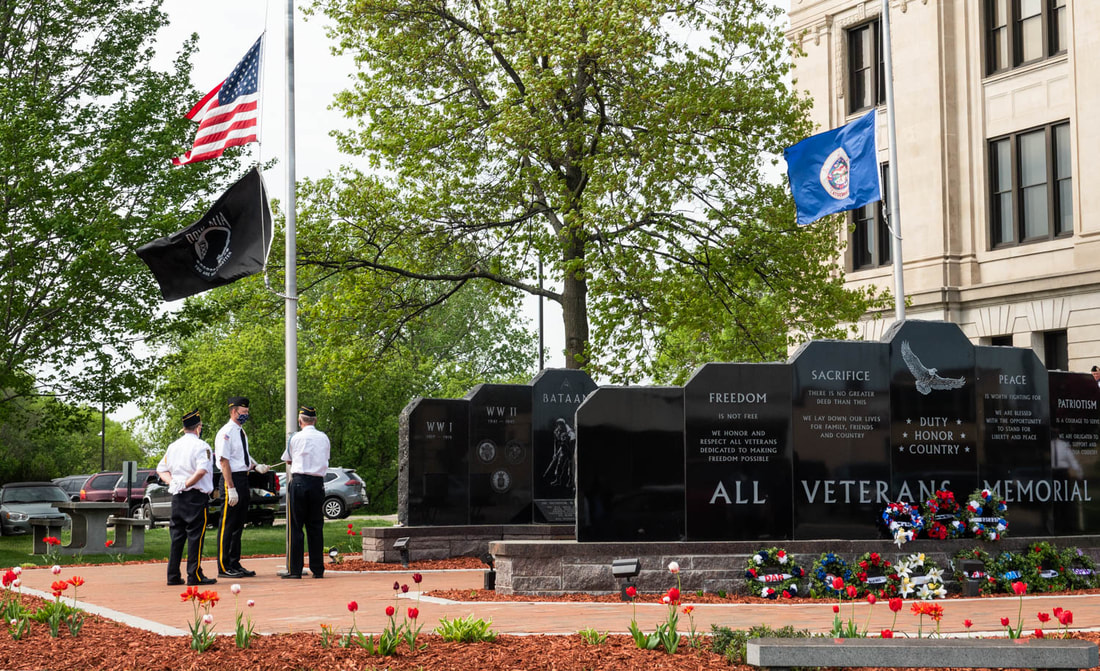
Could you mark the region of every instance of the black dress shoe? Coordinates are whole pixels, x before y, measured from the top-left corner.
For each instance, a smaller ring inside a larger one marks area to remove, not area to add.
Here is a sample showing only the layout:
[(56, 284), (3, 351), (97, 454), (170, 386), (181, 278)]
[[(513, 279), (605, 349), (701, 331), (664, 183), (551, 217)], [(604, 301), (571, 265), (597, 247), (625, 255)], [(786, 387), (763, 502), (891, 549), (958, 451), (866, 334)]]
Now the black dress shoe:
[(241, 574), (241, 577), (254, 577), (256, 574), (256, 572), (245, 568), (242, 566), (238, 566), (234, 569)]
[(281, 575), (282, 580), (283, 579), (300, 579), (303, 577), (299, 574), (291, 574), (290, 573)]
[(178, 586), (186, 584), (182, 577), (167, 578), (167, 586)]
[(219, 571), (218, 574), (219, 577), (228, 578), (238, 578), (247, 577), (247, 575), (243, 573), (236, 569), (231, 569), (228, 571)]
[(188, 579), (187, 584), (189, 586), (196, 586), (209, 585), (216, 584), (217, 580), (212, 578), (207, 578), (206, 577), (196, 580)]

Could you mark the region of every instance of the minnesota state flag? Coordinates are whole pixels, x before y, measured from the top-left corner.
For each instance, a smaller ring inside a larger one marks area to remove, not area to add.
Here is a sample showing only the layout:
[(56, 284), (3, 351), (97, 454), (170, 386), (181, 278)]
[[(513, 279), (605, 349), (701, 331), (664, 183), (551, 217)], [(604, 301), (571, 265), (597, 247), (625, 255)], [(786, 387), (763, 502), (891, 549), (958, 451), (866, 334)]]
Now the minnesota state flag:
[(796, 205), (798, 225), (807, 225), (827, 215), (857, 208), (881, 199), (880, 173), (877, 160), (875, 132), (875, 109), (868, 114), (844, 126), (812, 136), (788, 148), (784, 152), (793, 197)]

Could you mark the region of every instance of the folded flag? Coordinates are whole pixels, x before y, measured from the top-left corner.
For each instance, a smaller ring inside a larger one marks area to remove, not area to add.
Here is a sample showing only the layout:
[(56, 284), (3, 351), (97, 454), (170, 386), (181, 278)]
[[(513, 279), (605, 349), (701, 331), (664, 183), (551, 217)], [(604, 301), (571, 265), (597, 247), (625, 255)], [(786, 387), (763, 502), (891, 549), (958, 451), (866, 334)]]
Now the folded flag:
[(263, 35), (261, 35), (227, 78), (197, 103), (185, 117), (199, 123), (193, 148), (185, 154), (171, 160), (175, 166), (215, 158), (222, 155), (227, 148), (258, 141), (259, 93), (259, 75)]
[(882, 199), (875, 135), (875, 109), (845, 126), (809, 137), (785, 150), (789, 181), (796, 206), (798, 225), (807, 225), (827, 215), (857, 208)]
[(224, 193), (199, 221), (172, 235), (160, 238), (140, 247), (136, 252), (154, 274), (166, 302), (176, 300), (227, 284), (260, 271), (264, 268), (272, 241), (272, 218), (265, 185), (258, 169), (254, 167)]

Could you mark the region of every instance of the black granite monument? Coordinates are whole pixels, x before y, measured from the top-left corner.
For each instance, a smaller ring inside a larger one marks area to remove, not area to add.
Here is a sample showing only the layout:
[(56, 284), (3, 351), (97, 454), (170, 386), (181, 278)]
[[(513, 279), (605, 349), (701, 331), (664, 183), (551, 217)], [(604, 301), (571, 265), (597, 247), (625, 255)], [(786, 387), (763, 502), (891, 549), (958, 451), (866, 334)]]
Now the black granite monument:
[(797, 539), (833, 538), (844, 539), (875, 538), (878, 532), (881, 511), (890, 500), (890, 384), (889, 345), (876, 342), (833, 341), (814, 341), (800, 348), (791, 359), (793, 375), (793, 406), (792, 423), (794, 507), (793, 537)]
[(686, 527), (687, 540), (785, 539), (791, 536), (791, 460), (790, 443), (791, 393), (791, 368), (784, 364), (734, 364), (712, 363), (700, 367), (684, 387)]
[(469, 523), (468, 425), (469, 403), (466, 399), (446, 399), (416, 398), (404, 409), (400, 416), (399, 463), (399, 522), (411, 526), (436, 525), (463, 525)]
[(469, 507), (471, 524), (530, 524), (532, 519), (531, 387), (527, 385), (481, 384), (467, 392), (466, 398), (469, 402)]
[(676, 541), (684, 539), (684, 478), (683, 389), (678, 387), (601, 387), (589, 395), (576, 412), (577, 452), (577, 541)]
[(575, 412), (587, 395), (596, 389), (596, 385), (584, 371), (573, 369), (547, 369), (540, 372), (531, 382), (533, 398), (532, 413), (534, 522), (539, 523), (573, 523), (575, 519)]

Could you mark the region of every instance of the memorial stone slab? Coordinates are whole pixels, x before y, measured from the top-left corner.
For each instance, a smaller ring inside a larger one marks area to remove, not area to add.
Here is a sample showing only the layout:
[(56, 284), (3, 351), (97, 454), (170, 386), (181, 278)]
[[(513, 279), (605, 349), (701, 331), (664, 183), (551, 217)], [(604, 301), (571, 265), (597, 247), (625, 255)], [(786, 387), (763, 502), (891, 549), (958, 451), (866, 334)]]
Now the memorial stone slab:
[(1051, 371), (1048, 375), (1050, 394), (1050, 429), (1052, 462), (1053, 514), (1054, 534), (1089, 534), (1100, 533), (1100, 501), (1094, 501), (1100, 482), (1100, 410), (1100, 389), (1090, 374)]
[(760, 539), (790, 539), (792, 504), (790, 434), (791, 400), (791, 368), (785, 364), (763, 364), (710, 363), (699, 368), (684, 387), (686, 534), (688, 541)]
[(890, 385), (889, 346), (884, 343), (852, 341), (814, 341), (803, 346), (792, 356), (793, 390), (792, 442), (793, 446), (794, 538), (864, 539), (877, 537), (880, 513), (889, 501), (890, 471)]
[(978, 445), (979, 481), (1005, 499), (1011, 520), (1009, 530), (1014, 535), (1048, 535), (1051, 531), (1051, 512), (1052, 494), (1050, 478), (1049, 396), (1047, 371), (1033, 351), (1025, 348), (980, 346), (975, 348), (976, 394), (979, 406)]
[(585, 371), (574, 369), (547, 369), (540, 372), (532, 381), (533, 404), (532, 409), (534, 522), (539, 523), (570, 524), (575, 522), (575, 412), (587, 395), (596, 389), (596, 385)]
[(679, 387), (601, 387), (590, 394), (576, 411), (577, 454), (577, 541), (585, 542), (640, 541), (678, 541), (684, 539), (684, 478), (683, 389)]
[(480, 384), (471, 389), (465, 397), (469, 402), (469, 450), (470, 524), (528, 524), (532, 522), (531, 387), (527, 385), (497, 384)]
[(963, 499), (978, 487), (974, 348), (958, 326), (950, 322), (905, 320), (891, 325), (882, 339), (891, 346), (891, 499), (915, 503), (932, 496), (936, 490), (950, 490)]
[(469, 523), (468, 419), (469, 415), (469, 401), (462, 399), (416, 398), (402, 412), (399, 419), (399, 521), (406, 526), (445, 525), (464, 525)]

